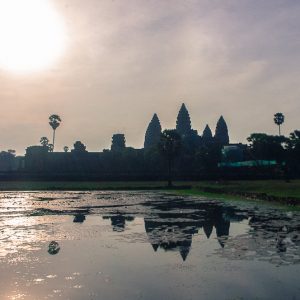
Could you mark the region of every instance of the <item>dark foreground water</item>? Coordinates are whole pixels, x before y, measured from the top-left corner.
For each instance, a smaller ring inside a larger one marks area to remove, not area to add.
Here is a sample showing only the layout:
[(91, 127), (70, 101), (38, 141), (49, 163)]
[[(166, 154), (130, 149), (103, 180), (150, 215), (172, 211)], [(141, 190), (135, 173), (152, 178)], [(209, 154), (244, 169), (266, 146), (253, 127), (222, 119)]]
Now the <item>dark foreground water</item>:
[(133, 192), (1, 192), (0, 200), (0, 299), (152, 299), (300, 299), (300, 214), (253, 203), (223, 202), (190, 197), (176, 197), (161, 193)]

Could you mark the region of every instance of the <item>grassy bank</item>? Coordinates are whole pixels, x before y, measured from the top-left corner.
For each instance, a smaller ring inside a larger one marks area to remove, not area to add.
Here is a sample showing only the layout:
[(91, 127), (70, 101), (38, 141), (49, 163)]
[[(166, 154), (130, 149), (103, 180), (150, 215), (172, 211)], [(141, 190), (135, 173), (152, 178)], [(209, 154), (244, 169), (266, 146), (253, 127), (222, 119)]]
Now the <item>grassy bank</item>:
[(295, 197), (300, 199), (300, 180), (295, 180), (288, 182), (281, 180), (258, 180), (256, 181), (236, 181), (214, 182), (201, 182), (193, 184), (193, 188), (200, 190), (204, 190), (215, 189), (226, 194), (237, 192), (243, 193), (244, 192), (260, 193), (264, 193), (268, 195), (279, 197)]
[(261, 200), (272, 202), (279, 202), (283, 204), (294, 205), (300, 205), (300, 180), (296, 180), (288, 182), (277, 180), (267, 180), (263, 181), (237, 181), (215, 182), (204, 181), (204, 182), (193, 183), (191, 190), (179, 190), (178, 193), (184, 195), (191, 195), (212, 196), (223, 199), (232, 198), (242, 199), (243, 198)]
[[(32, 181), (0, 181), (0, 191), (32, 191), (63, 190), (83, 191), (88, 190), (136, 190), (159, 189), (166, 189), (166, 182), (156, 181), (96, 181)], [(185, 189), (192, 187), (191, 182), (176, 182), (176, 187)]]
[[(271, 201), (278, 201), (284, 203), (290, 200), (294, 203), (288, 203), (300, 205), (300, 180), (295, 180), (288, 182), (277, 180), (267, 180), (263, 181), (234, 181), (214, 182), (206, 181), (196, 182), (192, 181), (188, 182), (174, 182), (174, 186), (173, 191), (179, 194), (192, 195), (198, 195), (210, 197), (213, 196), (218, 196), (223, 198), (230, 197), (259, 199)], [(143, 181), (116, 182), (64, 181), (2, 181), (0, 184), (0, 191), (20, 191), (53, 190), (72, 190), (76, 191), (93, 190), (166, 190), (166, 182), (154, 181), (143, 182)]]

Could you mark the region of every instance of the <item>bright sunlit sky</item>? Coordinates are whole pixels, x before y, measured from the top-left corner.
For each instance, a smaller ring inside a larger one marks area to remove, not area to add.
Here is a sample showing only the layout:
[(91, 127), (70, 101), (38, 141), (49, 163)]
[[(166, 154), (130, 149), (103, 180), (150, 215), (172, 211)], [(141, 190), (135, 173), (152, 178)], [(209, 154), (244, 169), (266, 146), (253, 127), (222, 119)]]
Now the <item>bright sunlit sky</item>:
[(52, 132), (47, 120), (50, 114), (59, 114), (63, 122), (57, 130), (56, 151), (62, 150), (64, 145), (72, 146), (76, 140), (81, 140), (89, 151), (98, 151), (110, 147), (112, 133), (125, 133), (128, 146), (142, 147), (146, 128), (153, 114), (157, 113), (164, 128), (174, 128), (177, 114), (182, 102), (186, 103), (190, 113), (193, 127), (201, 133), (207, 122), (214, 131), (218, 117), (222, 114), (227, 122), (231, 140), (244, 142), (251, 132), (278, 133), (273, 121), (274, 112), (282, 112), (287, 117), (282, 129), (285, 134), (299, 128), (300, 96), (300, 0), (294, 0), (134, 0), (0, 0), (0, 135), (0, 150), (16, 149), (18, 154), (23, 154), (27, 146), (37, 144), (43, 135), (51, 139)]

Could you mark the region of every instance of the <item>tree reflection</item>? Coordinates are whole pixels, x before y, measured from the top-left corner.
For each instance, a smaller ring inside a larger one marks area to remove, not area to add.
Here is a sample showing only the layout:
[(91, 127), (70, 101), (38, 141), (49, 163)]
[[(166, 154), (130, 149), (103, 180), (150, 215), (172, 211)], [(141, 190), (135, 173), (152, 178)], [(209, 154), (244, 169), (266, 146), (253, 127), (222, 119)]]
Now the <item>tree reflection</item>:
[(56, 255), (60, 250), (60, 244), (59, 246), (58, 242), (54, 241), (51, 241), (49, 244), (48, 249), (48, 253), (51, 255)]

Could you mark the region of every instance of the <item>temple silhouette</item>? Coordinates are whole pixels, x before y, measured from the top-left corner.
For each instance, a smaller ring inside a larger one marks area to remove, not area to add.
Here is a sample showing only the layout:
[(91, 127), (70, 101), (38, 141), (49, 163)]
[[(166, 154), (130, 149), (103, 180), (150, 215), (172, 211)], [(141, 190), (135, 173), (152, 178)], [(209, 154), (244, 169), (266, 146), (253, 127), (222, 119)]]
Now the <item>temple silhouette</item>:
[[(223, 116), (220, 116), (216, 126), (215, 134), (214, 137), (211, 130), (208, 124), (204, 129), (202, 135), (198, 134), (197, 130), (192, 129), (192, 125), (189, 113), (184, 103), (182, 103), (181, 107), (178, 114), (176, 122), (176, 130), (180, 135), (182, 139), (184, 144), (188, 147), (195, 147), (203, 145), (207, 145), (211, 143), (215, 142), (222, 146), (229, 145), (229, 137), (228, 128)], [(155, 113), (147, 128), (145, 136), (144, 148), (148, 149), (156, 146), (159, 141), (162, 130), (159, 119), (156, 113)]]
[[(27, 147), (25, 156), (16, 156), (13, 150), (0, 152), (0, 180), (21, 180), (25, 179), (34, 180), (167, 180), (166, 160), (161, 155), (159, 147), (163, 130), (158, 116), (155, 112), (145, 131), (144, 148), (136, 149), (127, 145), (125, 135), (119, 132), (112, 134), (111, 148), (96, 152), (89, 152), (81, 140), (75, 142), (73, 147), (69, 152), (69, 147), (65, 146), (61, 152), (53, 151), (54, 145), (48, 143), (48, 138), (43, 136), (40, 140), (41, 144)], [(278, 164), (272, 157), (276, 158), (277, 152), (262, 149), (257, 146), (259, 150), (252, 151), (248, 145), (239, 143), (230, 143), (230, 137), (228, 127), (223, 116), (220, 116), (213, 132), (208, 124), (199, 131), (193, 128), (190, 115), (186, 106), (183, 102), (177, 115), (175, 131), (180, 138), (181, 149), (172, 169), (174, 180), (224, 179), (244, 179), (271, 178), (281, 176), (277, 170)], [(53, 143), (56, 128), (53, 127)], [(260, 158), (255, 157), (258, 152)], [(264, 143), (261, 147), (266, 147)]]
[[(1, 176), (26, 178), (53, 179), (133, 179), (164, 179), (165, 168), (164, 163), (159, 155), (157, 148), (161, 138), (162, 128), (158, 116), (155, 112), (145, 132), (144, 148), (136, 149), (126, 145), (126, 139), (124, 134), (120, 133), (116, 133), (112, 135), (111, 149), (105, 149), (101, 152), (89, 152), (84, 144), (80, 141), (76, 141), (73, 148), (69, 152), (69, 147), (65, 146), (62, 152), (53, 151), (53, 145), (48, 146), (46, 137), (41, 138), (41, 145), (36, 145), (27, 147), (25, 157), (15, 157), (9, 154), (0, 156), (0, 172), (3, 172)], [(181, 137), (183, 146), (183, 152), (189, 155), (193, 155), (202, 147), (214, 148), (218, 147), (221, 152), (221, 148), (229, 144), (229, 137), (227, 125), (222, 115), (217, 123), (214, 136), (207, 124), (202, 135), (192, 128), (190, 116), (185, 104), (182, 104), (177, 117), (176, 124), (176, 130)], [(180, 166), (178, 164), (177, 178), (186, 177), (180, 170)], [(185, 167), (191, 163), (181, 161)], [(192, 174), (191, 170), (182, 170)]]

